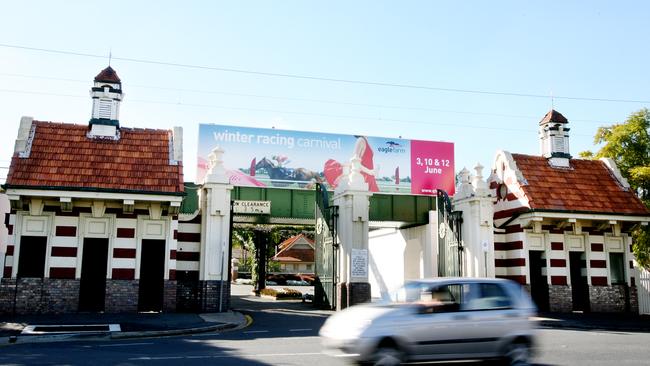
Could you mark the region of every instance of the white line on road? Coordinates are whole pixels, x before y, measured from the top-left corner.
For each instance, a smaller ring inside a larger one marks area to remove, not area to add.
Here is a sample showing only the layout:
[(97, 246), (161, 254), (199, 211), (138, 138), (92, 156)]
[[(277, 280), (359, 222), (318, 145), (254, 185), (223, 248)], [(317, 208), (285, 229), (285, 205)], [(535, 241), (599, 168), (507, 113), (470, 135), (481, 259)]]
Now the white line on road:
[(154, 344), (153, 342), (149, 342), (145, 343), (143, 342), (141, 343), (137, 343), (119, 344), (114, 344), (100, 345), (97, 347), (116, 347), (133, 346), (150, 345)]
[(301, 329), (291, 329), (288, 331), (293, 332), (298, 332), (307, 331), (311, 331), (314, 329), (308, 328), (303, 328)]
[(116, 344), (96, 345), (84, 345), (80, 347), (82, 348), (86, 348), (105, 347), (117, 347), (134, 346), (149, 345), (153, 345), (154, 343), (153, 342), (149, 342), (145, 343), (146, 342), (143, 342), (139, 343), (124, 343)]
[(226, 355), (204, 356), (187, 356), (183, 357), (179, 356), (161, 357), (146, 357), (148, 356), (133, 358), (129, 358), (129, 361), (150, 361), (171, 360), (186, 359), (209, 358), (235, 358), (244, 356), (245, 357), (277, 357), (300, 356), (311, 356), (322, 355), (322, 352), (315, 352), (313, 353), (284, 353), (262, 354), (238, 354)]
[[(313, 353), (285, 353), (263, 354), (254, 354), (246, 355), (248, 354), (238, 355), (239, 356), (260, 357), (267, 357), (282, 356), (280, 357), (287, 356), (304, 356), (323, 355), (323, 353), (319, 352), (315, 352)], [(221, 358), (232, 357), (234, 356), (226, 355), (220, 355), (218, 356), (212, 356), (215, 358)]]

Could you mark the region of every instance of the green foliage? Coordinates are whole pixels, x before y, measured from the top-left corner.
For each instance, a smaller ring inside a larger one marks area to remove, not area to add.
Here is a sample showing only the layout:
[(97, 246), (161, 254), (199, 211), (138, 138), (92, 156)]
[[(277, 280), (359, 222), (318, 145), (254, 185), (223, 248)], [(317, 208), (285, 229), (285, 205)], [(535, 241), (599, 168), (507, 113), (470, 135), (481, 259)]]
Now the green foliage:
[(280, 290), (278, 290), (271, 288), (265, 288), (260, 291), (261, 296), (262, 295), (274, 297), (279, 300), (280, 299), (302, 299), (302, 292), (288, 288), (284, 288)]
[(281, 268), (281, 266), (279, 262), (275, 261), (269, 261), (268, 264), (268, 272), (280, 272)]
[[(650, 112), (646, 109), (642, 109), (630, 115), (624, 123), (599, 128), (594, 139), (595, 144), (602, 144), (601, 149), (595, 154), (588, 151), (579, 153), (582, 157), (593, 158), (599, 158), (604, 157), (613, 159), (616, 163), (622, 174), (628, 181), (633, 189), (648, 208), (650, 206)], [(633, 233), (633, 250), (639, 264), (650, 269), (650, 230), (646, 225), (636, 229)]]
[(593, 159), (593, 155), (595, 155), (590, 151), (581, 151), (583, 152), (579, 152), (579, 156), (584, 159)]
[(649, 248), (650, 238), (650, 226), (642, 226), (633, 232), (633, 249), (637, 262), (641, 265), (646, 268), (650, 268), (650, 252)]
[(266, 253), (267, 273), (281, 271), (280, 263), (270, 260), (276, 253), (276, 249), (280, 243), (293, 236), (304, 233), (313, 238), (313, 232), (306, 230), (304, 227), (292, 226), (245, 225), (233, 227), (233, 235), (232, 242), (234, 248), (241, 247), (246, 253), (245, 258), (240, 265), (240, 270), (243, 272), (250, 271), (252, 280), (254, 284), (258, 283), (259, 274), (257, 261), (255, 240), (267, 240)]

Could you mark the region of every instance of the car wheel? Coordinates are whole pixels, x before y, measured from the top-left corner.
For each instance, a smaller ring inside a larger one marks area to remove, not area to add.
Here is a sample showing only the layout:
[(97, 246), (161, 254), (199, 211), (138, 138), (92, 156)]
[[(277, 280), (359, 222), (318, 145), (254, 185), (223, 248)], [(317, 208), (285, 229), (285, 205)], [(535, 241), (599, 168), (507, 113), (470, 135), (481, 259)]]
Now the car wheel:
[(531, 352), (530, 348), (528, 344), (523, 342), (514, 342), (509, 345), (506, 349), (505, 354), (505, 360), (507, 365), (515, 366), (522, 366), (529, 365), (530, 360), (531, 356)]
[(389, 366), (400, 365), (404, 360), (404, 354), (397, 348), (393, 346), (384, 346), (377, 349), (375, 357), (374, 365), (379, 366)]

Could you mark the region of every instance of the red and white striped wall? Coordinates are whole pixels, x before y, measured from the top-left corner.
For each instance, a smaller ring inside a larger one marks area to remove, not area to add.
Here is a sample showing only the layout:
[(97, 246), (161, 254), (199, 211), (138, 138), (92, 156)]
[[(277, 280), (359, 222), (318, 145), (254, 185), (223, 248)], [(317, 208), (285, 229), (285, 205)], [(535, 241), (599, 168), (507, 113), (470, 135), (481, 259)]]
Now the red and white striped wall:
[(512, 226), (507, 226), (504, 233), (495, 233), (494, 253), (495, 259), (495, 276), (501, 278), (507, 278), (522, 284), (529, 283), (527, 266), (528, 258), (525, 248), (526, 235), (523, 229), (517, 224)]
[(45, 276), (50, 278), (73, 279), (77, 278), (79, 236), (79, 217), (59, 216), (53, 216), (53, 234), (49, 237), (46, 254)]
[(115, 237), (112, 244), (111, 273), (111, 278), (117, 280), (131, 280), (135, 279), (136, 273), (136, 261), (138, 241), (136, 234), (138, 221), (136, 218), (116, 218), (115, 223)]
[(12, 212), (9, 217), (7, 251), (3, 271), (4, 277), (16, 277), (21, 235), (42, 236), (47, 237), (47, 243), (44, 273), (44, 278), (71, 279), (81, 279), (84, 237), (108, 238), (109, 248), (107, 270), (107, 279), (124, 280), (133, 280), (139, 278), (139, 255), (142, 239), (151, 239), (164, 240), (168, 255), (165, 264), (165, 279), (175, 279), (176, 271), (177, 242), (175, 237), (178, 233), (178, 222), (176, 217), (164, 217), (160, 220), (150, 220), (148, 216), (140, 215), (107, 214), (96, 219), (88, 213), (64, 214), (56, 215), (52, 212), (45, 212), (40, 216), (30, 216), (25, 212)]
[(7, 227), (6, 248), (4, 267), (3, 270), (3, 278), (10, 278), (12, 275), (12, 270), (14, 265), (15, 239), (14, 231), (16, 215), (10, 213), (9, 220)]
[(181, 271), (194, 275), (198, 277), (200, 260), (201, 240), (201, 216), (198, 216), (190, 221), (178, 221), (178, 229), (176, 233), (177, 243), (177, 250), (175, 254), (176, 262), (176, 270), (180, 272)]

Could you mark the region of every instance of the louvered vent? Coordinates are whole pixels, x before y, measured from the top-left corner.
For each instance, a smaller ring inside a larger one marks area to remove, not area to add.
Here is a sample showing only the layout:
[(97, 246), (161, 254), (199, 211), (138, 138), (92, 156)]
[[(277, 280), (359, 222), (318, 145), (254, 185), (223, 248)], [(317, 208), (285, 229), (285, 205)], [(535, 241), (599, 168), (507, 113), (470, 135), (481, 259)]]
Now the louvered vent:
[(564, 140), (564, 136), (553, 136), (553, 148), (552, 152), (566, 153), (567, 152), (565, 147)]
[(112, 101), (109, 99), (100, 99), (99, 104), (99, 118), (106, 119), (112, 119), (111, 113), (112, 111)]

